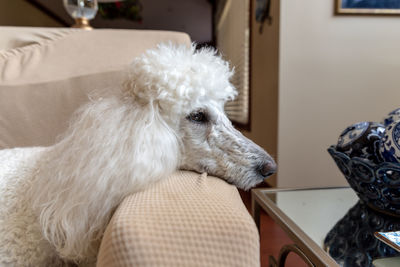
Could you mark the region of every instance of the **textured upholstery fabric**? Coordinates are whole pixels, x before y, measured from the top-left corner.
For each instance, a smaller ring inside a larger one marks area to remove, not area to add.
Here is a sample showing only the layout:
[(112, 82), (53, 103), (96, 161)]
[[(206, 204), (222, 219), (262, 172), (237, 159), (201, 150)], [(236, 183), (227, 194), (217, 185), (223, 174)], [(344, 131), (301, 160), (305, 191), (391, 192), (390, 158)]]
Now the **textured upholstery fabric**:
[(57, 136), (65, 130), (72, 112), (87, 100), (87, 94), (96, 89), (101, 90), (111, 86), (118, 86), (124, 74), (123, 68), (133, 60), (132, 59), (161, 42), (183, 43), (190, 44), (189, 36), (183, 33), (160, 31), (120, 30), (100, 30), (86, 31), (74, 29), (55, 28), (51, 29), (8, 27), (0, 27), (0, 148), (9, 148), (19, 146), (45, 146), (53, 144)]
[(97, 264), (98, 267), (145, 266), (240, 266), (246, 267), (259, 266), (259, 238), (257, 229), (254, 222), (243, 204), (236, 188), (220, 179), (191, 172), (178, 172), (168, 178), (154, 185), (147, 190), (127, 197), (118, 208), (103, 237)]

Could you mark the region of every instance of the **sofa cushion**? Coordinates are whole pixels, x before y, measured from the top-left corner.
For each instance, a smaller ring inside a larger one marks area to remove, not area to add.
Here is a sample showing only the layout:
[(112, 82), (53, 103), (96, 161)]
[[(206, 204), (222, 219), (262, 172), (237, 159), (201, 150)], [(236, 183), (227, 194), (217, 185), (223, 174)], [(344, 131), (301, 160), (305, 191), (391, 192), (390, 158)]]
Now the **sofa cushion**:
[(259, 250), (259, 238), (258, 231), (252, 218), (245, 207), (236, 188), (222, 180), (218, 178), (192, 172), (180, 171), (145, 190), (126, 197), (118, 208), (107, 228), (102, 241), (98, 258), (97, 267), (142, 266), (236, 266), (251, 267), (260, 265)]
[(72, 112), (85, 102), (88, 94), (94, 90), (103, 90), (112, 86), (119, 86), (125, 74), (124, 69), (132, 59), (161, 42), (190, 43), (189, 37), (183, 33), (160, 31), (122, 30), (98, 30), (88, 31), (73, 29), (63, 29), (40, 30), (34, 28), (0, 27), (0, 149), (20, 146), (45, 146), (53, 144), (57, 136), (65, 130)]
[(0, 86), (0, 149), (5, 148), (35, 146), (48, 146), (54, 144), (58, 136), (67, 128), (69, 119), (71, 115), (81, 103), (85, 103), (88, 99), (88, 95), (95, 89), (105, 88), (118, 85), (124, 73), (116, 71), (75, 77), (61, 80), (31, 84), (17, 85), (6, 85)]

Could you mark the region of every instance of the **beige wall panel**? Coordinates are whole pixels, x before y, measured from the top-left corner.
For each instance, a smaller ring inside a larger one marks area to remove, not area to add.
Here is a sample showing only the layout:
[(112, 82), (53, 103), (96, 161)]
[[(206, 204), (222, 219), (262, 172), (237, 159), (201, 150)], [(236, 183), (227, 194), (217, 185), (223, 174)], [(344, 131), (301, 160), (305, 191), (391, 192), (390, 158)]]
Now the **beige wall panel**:
[[(253, 7), (251, 32), (252, 36), (251, 67), (251, 114), (251, 132), (244, 132), (244, 134), (268, 151), (278, 162), (277, 156), (278, 102), (278, 87), (279, 35), (279, 1), (272, 1), (271, 7), (272, 23), (270, 26), (265, 21), (262, 33), (259, 33), (260, 24), (255, 21), (254, 11), (255, 7), (255, 0), (253, 0), (252, 7)], [(269, 184), (276, 185), (276, 174), (267, 180)]]
[(279, 164), (278, 185), (283, 187), (292, 186), (327, 186), (346, 185), (346, 182), (326, 150), (330, 145), (336, 143), (339, 133), (350, 124), (361, 121), (380, 121), (389, 111), (400, 106), (400, 16), (333, 16), (333, 1), (310, 0), (304, 1), (281, 0), (279, 104), (279, 142), (278, 146)]

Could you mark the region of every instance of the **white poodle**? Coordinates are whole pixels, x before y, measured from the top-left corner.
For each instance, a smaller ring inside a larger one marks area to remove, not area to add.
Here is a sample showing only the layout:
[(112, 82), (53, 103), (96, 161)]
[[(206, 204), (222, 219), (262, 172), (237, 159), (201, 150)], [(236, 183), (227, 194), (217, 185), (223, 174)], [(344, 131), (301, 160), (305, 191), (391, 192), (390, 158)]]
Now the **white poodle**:
[(179, 169), (183, 169), (209, 173), (245, 189), (251, 188), (276, 170), (275, 162), (264, 150), (235, 130), (223, 111), (224, 103), (234, 98), (237, 93), (229, 81), (232, 74), (229, 65), (210, 49), (196, 51), (194, 47), (169, 45), (161, 45), (137, 58), (130, 67), (129, 77), (123, 85), (107, 92), (91, 97), (91, 101), (77, 112), (68, 130), (58, 143), (48, 148), (30, 148), (34, 153), (25, 153), (27, 149), (12, 149), (0, 151), (0, 162), (8, 162), (0, 168), (0, 266), (58, 266), (70, 262), (80, 265), (94, 265), (100, 240), (113, 212), (126, 196), (140, 190)]

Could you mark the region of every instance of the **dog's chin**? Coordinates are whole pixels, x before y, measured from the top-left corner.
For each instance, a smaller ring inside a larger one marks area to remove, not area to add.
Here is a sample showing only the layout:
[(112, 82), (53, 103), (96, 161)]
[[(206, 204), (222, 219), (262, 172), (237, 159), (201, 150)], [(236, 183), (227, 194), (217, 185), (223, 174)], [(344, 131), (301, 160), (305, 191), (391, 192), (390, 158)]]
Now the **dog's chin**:
[(263, 182), (266, 178), (260, 175), (251, 175), (243, 177), (244, 176), (240, 177), (240, 175), (233, 177), (222, 177), (215, 175), (210, 174), (210, 175), (222, 178), (224, 180), (228, 183), (233, 185), (243, 190), (247, 191), (254, 187)]
[(261, 183), (264, 182), (265, 178), (257, 175), (258, 176), (248, 178), (242, 182), (242, 181), (235, 185), (239, 188), (243, 190), (247, 191)]
[(199, 173), (206, 173), (210, 176), (212, 176), (220, 178), (224, 180), (228, 183), (233, 185), (243, 190), (247, 191), (254, 187), (263, 182), (267, 178), (251, 171), (248, 172), (253, 174), (251, 175), (245, 175), (243, 176), (239, 174), (236, 175), (231, 177), (229, 176), (225, 176), (217, 171), (215, 172), (206, 167), (188, 168), (187, 166), (183, 167), (183, 166), (179, 169), (189, 171), (193, 171)]

